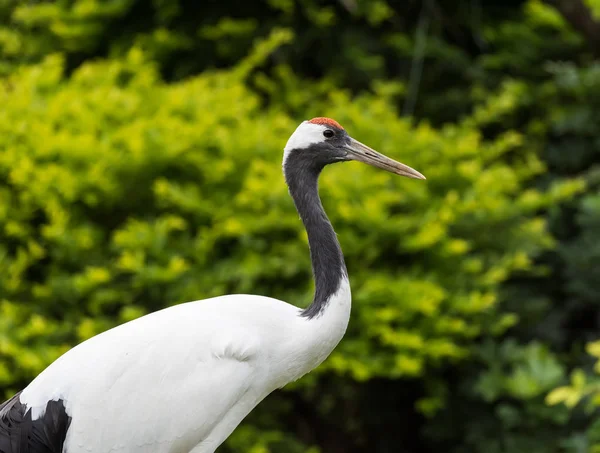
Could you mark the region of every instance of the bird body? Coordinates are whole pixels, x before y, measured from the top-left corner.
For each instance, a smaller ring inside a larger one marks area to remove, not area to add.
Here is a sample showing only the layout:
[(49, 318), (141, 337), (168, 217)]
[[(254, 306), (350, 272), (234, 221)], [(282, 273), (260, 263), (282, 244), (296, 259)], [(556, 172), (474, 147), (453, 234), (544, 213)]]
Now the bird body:
[(105, 444), (117, 452), (146, 453), (161, 451), (205, 453), (213, 451), (260, 401), (274, 390), (300, 377), (321, 363), (343, 337), (351, 311), (349, 286), (345, 285), (333, 302), (336, 309), (318, 320), (320, 327), (318, 336), (313, 336), (311, 321), (301, 316), (298, 308), (278, 300), (254, 295), (229, 295), (173, 306), (106, 331), (78, 345), (49, 366), (21, 394), (21, 401), (31, 409), (33, 420), (42, 416), (49, 399), (65, 401), (65, 410), (72, 420), (64, 443), (69, 451), (77, 450), (101, 453)]
[(0, 453), (103, 453), (116, 452), (139, 453), (212, 453), (255, 406), (274, 390), (298, 379), (323, 362), (343, 337), (350, 317), (351, 292), (343, 257), (334, 232), (318, 197), (317, 182), (321, 169), (329, 163), (351, 159), (343, 153), (372, 151), (377, 166), (397, 164), (395, 172), (415, 177), (421, 176), (412, 169), (390, 160), (350, 138), (334, 120), (320, 118), (303, 122), (289, 140), (284, 152), (284, 173), (294, 202), (307, 231), (315, 280), (315, 296), (311, 305), (303, 310), (279, 300), (253, 295), (230, 295), (181, 304), (147, 315), (102, 333), (78, 345), (56, 360), (21, 392), (0, 406)]

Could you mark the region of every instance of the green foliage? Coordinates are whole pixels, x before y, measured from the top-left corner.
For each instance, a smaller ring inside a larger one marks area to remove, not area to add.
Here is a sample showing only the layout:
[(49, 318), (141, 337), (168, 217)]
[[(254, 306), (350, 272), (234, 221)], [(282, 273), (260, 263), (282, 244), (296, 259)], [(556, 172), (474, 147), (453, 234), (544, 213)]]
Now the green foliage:
[[(60, 56), (47, 57), (42, 64), (18, 70), (4, 82), (0, 95), (4, 108), (0, 118), (1, 230), (2, 346), (0, 360), (2, 384), (14, 391), (71, 345), (116, 324), (173, 303), (238, 291), (267, 294), (303, 305), (309, 298), (311, 287), (306, 238), (288, 196), (280, 170), (281, 148), (300, 118), (290, 118), (276, 107), (261, 109), (259, 98), (245, 87), (241, 70), (213, 72), (167, 86), (141, 52), (134, 50), (123, 59), (85, 64), (66, 80)], [(356, 303), (348, 337), (318, 371), (292, 387), (291, 391), (308, 392), (324, 374), (358, 382), (380, 378), (418, 377), (427, 380), (426, 372), (467, 358), (478, 336), (501, 334), (518, 320), (514, 315), (498, 311), (498, 288), (512, 273), (532, 271), (531, 258), (551, 244), (538, 210), (578, 192), (581, 183), (561, 184), (544, 193), (524, 188), (524, 183), (545, 169), (532, 150), (523, 148), (523, 136), (508, 130), (493, 141), (485, 141), (475, 127), (477, 119), (437, 130), (425, 124), (414, 127), (396, 115), (388, 97), (365, 94), (352, 99), (342, 91), (331, 91), (320, 110), (339, 119), (358, 138), (423, 170), (431, 178), (423, 185), (355, 164), (331, 168), (323, 177), (322, 195), (346, 252)], [(548, 380), (525, 366), (513, 379)], [(541, 359), (541, 367), (553, 367), (553, 375), (562, 371), (549, 359)], [(488, 116), (505, 107), (490, 102)], [(288, 39), (286, 34), (274, 36), (273, 43)], [(426, 412), (434, 399), (420, 403)]]
[(573, 410), (582, 400), (587, 400), (585, 408), (586, 412), (594, 417), (596, 421), (589, 426), (587, 433), (589, 444), (589, 451), (593, 453), (600, 452), (600, 424), (597, 420), (598, 408), (600, 408), (600, 341), (596, 341), (588, 344), (586, 350), (596, 361), (593, 366), (594, 376), (589, 376), (581, 369), (574, 370), (571, 374), (569, 384), (555, 388), (547, 395), (546, 400), (547, 404), (552, 405), (556, 405), (562, 403)]
[[(286, 191), (280, 168), (281, 148), (300, 119), (325, 114), (338, 119), (355, 137), (425, 173), (429, 180), (418, 184), (351, 163), (326, 169), (321, 193), (347, 256), (353, 291), (353, 314), (347, 337), (319, 370), (269, 397), (234, 434), (222, 451), (282, 452), (443, 451), (462, 453), (575, 453), (591, 451), (600, 441), (596, 380), (584, 344), (597, 339), (600, 326), (599, 172), (600, 68), (576, 28), (546, 1), (432, 2), (273, 0), (240, 3), (120, 0), (0, 1), (0, 191), (0, 387), (9, 395), (70, 346), (112, 326), (171, 304), (232, 292), (267, 294), (304, 306), (312, 290), (306, 238)], [(597, 18), (597, 0), (584, 1)]]
[[(440, 418), (427, 429), (439, 439), (466, 446), (467, 451), (551, 451), (570, 452), (589, 451), (597, 432), (592, 422), (598, 415), (546, 404), (545, 394), (565, 380), (564, 371), (585, 364), (582, 344), (586, 339), (597, 338), (598, 288), (597, 212), (598, 182), (596, 165), (599, 159), (597, 129), (599, 107), (597, 63), (589, 63), (585, 52), (578, 53), (581, 62), (548, 62), (550, 55), (560, 55), (562, 45), (577, 46), (578, 38), (555, 11), (539, 2), (531, 1), (525, 5), (523, 16), (493, 29), (498, 50), (480, 57), (486, 81), (475, 88), (473, 95), (482, 103), (496, 102), (506, 107), (502, 114), (487, 120), (485, 108), (477, 107), (474, 116), (486, 119), (483, 127), (488, 137), (494, 137), (508, 127), (513, 127), (525, 137), (528, 146), (538, 149), (548, 168), (535, 182), (540, 189), (574, 177), (586, 180), (585, 194), (551, 207), (547, 213), (550, 229), (558, 243), (557, 248), (534, 261), (544, 270), (536, 276), (514, 278), (504, 286), (505, 308), (518, 314), (520, 322), (513, 327), (506, 338), (483, 344), (479, 349), (480, 367), (456, 372), (463, 380), (466, 372), (475, 373), (458, 386), (458, 395), (445, 409)], [(452, 426), (448, 420), (457, 411), (467, 411), (476, 421), (469, 424), (467, 440), (444, 426)], [(561, 43), (554, 45), (542, 36), (551, 30), (564, 35)], [(478, 410), (475, 402), (482, 398), (489, 404)]]
[[(481, 375), (476, 390), (488, 401), (498, 400), (500, 396), (506, 396), (517, 399), (524, 400), (534, 398), (551, 389), (559, 382), (564, 375), (564, 370), (556, 357), (549, 353), (548, 348), (538, 343), (530, 343), (526, 348), (520, 348), (515, 342), (507, 341), (499, 347), (495, 344), (491, 343), (486, 344), (480, 351), (483, 360), (496, 366), (492, 369)], [(512, 363), (511, 370), (502, 369), (502, 364), (506, 363), (509, 357)]]
[[(249, 53), (256, 38), (267, 37), (274, 28), (286, 27), (297, 35), (292, 45), (278, 49), (271, 59), (273, 65), (285, 64), (304, 79), (316, 80), (326, 77), (336, 81), (336, 85), (356, 91), (370, 89), (374, 80), (400, 80), (408, 89), (395, 103), (407, 113), (413, 113), (412, 103), (406, 99), (415, 99), (414, 113), (439, 124), (469, 114), (474, 104), (467, 93), (474, 87), (494, 88), (506, 74), (541, 77), (546, 59), (570, 59), (582, 40), (553, 9), (536, 0), (513, 2), (513, 6), (507, 8), (504, 1), (474, 1), (471, 6), (461, 0), (437, 2), (395, 2), (388, 0), (353, 0), (334, 2), (311, 0), (257, 0), (241, 4), (236, 1), (203, 2), (124, 0), (74, 0), (57, 2), (4, 0), (0, 7), (0, 45), (0, 73), (10, 73), (19, 63), (39, 61), (49, 53), (59, 51), (65, 53), (68, 72), (94, 57), (122, 57), (134, 47), (142, 48), (157, 64), (163, 75), (169, 80), (177, 80), (207, 69), (234, 65)], [(515, 21), (505, 19), (515, 16), (522, 7), (524, 15)], [(423, 35), (423, 19), (426, 14), (430, 24)], [(427, 70), (415, 72), (420, 60)], [(418, 36), (423, 36), (423, 45), (417, 45)]]

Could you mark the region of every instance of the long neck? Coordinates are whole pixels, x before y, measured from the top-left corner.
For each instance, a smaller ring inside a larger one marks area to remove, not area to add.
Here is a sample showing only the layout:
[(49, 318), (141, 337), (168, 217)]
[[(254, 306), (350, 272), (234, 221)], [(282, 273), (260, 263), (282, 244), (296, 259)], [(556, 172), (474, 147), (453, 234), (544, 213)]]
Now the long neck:
[(311, 305), (302, 311), (301, 315), (310, 319), (320, 315), (326, 308), (329, 300), (338, 290), (343, 279), (348, 277), (341, 248), (331, 224), (323, 208), (318, 192), (318, 178), (323, 167), (303, 161), (301, 153), (291, 153), (284, 163), (284, 172), (289, 191), (294, 201), (297, 210), (303, 222), (307, 232), (315, 284), (315, 293)]

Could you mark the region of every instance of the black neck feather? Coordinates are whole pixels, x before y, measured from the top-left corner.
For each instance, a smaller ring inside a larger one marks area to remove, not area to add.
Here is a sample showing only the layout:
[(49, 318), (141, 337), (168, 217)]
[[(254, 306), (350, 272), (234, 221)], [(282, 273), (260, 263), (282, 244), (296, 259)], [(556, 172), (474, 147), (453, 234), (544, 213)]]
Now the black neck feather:
[(295, 150), (290, 152), (284, 164), (284, 174), (294, 203), (307, 232), (315, 284), (315, 293), (311, 305), (302, 311), (301, 315), (308, 318), (312, 318), (319, 315), (325, 308), (330, 297), (338, 291), (341, 282), (347, 273), (341, 248), (331, 224), (323, 208), (318, 192), (318, 178), (325, 164), (314, 160), (308, 152)]

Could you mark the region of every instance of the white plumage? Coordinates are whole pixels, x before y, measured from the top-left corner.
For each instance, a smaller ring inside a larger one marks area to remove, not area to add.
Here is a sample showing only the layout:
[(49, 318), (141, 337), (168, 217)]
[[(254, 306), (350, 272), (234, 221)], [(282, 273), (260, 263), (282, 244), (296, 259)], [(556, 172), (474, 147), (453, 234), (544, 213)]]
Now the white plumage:
[(75, 347), (52, 364), (21, 393), (21, 401), (32, 409), (34, 420), (42, 415), (49, 398), (66, 401), (66, 413), (73, 418), (65, 441), (66, 451), (106, 452), (102, 446), (110, 445), (111, 451), (135, 453), (176, 452), (210, 453), (214, 451), (252, 409), (272, 391), (300, 377), (321, 363), (339, 342), (345, 332), (350, 312), (350, 288), (346, 281), (332, 301), (331, 309), (316, 321), (301, 317), (299, 308), (278, 300), (254, 295), (231, 295), (178, 305), (151, 314), (104, 332)]

